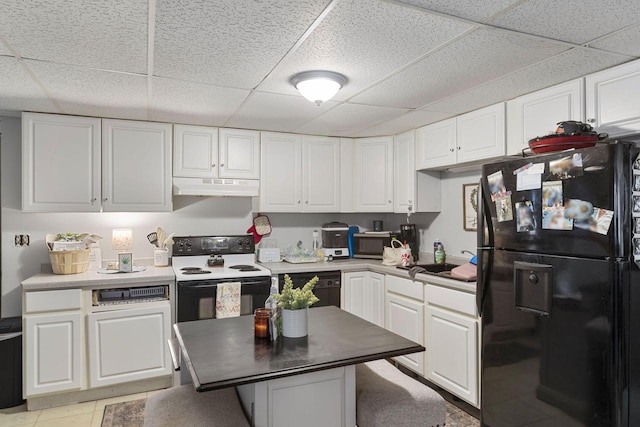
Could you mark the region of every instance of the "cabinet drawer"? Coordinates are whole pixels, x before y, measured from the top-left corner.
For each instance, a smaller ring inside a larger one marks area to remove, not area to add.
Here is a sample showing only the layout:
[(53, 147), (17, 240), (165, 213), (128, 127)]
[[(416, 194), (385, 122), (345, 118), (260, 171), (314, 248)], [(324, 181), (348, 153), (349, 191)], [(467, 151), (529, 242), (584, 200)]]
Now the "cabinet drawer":
[(427, 303), (444, 307), (475, 317), (477, 317), (476, 300), (475, 295), (468, 293), (454, 290), (434, 285), (427, 284), (425, 290)]
[(32, 313), (48, 311), (73, 310), (81, 308), (81, 300), (82, 291), (79, 289), (67, 289), (63, 290), (43, 291), (25, 292), (25, 313)]
[(386, 275), (386, 288), (388, 292), (392, 292), (401, 295), (420, 301), (424, 301), (424, 287), (422, 283), (412, 281), (412, 280), (390, 275)]

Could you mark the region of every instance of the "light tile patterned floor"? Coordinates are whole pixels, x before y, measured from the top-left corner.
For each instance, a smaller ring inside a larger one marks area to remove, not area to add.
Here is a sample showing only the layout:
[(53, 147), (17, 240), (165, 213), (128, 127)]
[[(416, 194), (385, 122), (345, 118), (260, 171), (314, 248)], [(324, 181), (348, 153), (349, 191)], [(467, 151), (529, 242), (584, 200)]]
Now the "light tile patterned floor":
[(8, 409), (0, 410), (0, 427), (100, 427), (102, 422), (104, 407), (110, 404), (129, 401), (146, 398), (149, 393), (139, 393), (135, 394), (100, 400), (46, 409), (27, 412), (26, 405)]

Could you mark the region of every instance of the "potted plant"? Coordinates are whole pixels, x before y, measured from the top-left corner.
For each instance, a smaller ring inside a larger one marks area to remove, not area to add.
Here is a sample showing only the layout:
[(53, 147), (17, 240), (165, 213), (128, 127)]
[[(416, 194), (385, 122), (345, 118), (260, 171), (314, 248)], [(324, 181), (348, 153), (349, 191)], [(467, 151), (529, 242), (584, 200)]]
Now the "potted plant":
[(304, 337), (308, 335), (308, 308), (319, 300), (312, 292), (314, 286), (319, 280), (317, 276), (312, 279), (301, 288), (293, 288), (293, 282), (289, 276), (285, 274), (285, 283), (281, 293), (274, 296), (278, 302), (278, 306), (282, 309), (282, 332), (284, 337), (295, 338)]

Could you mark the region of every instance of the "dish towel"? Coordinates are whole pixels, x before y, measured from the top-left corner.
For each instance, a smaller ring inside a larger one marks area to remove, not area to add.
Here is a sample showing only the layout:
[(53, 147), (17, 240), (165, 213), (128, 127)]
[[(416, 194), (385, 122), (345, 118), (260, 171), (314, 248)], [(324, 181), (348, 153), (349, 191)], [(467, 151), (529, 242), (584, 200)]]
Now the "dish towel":
[(241, 282), (229, 282), (227, 283), (221, 283), (217, 285), (216, 304), (216, 318), (224, 318), (240, 316), (241, 292)]

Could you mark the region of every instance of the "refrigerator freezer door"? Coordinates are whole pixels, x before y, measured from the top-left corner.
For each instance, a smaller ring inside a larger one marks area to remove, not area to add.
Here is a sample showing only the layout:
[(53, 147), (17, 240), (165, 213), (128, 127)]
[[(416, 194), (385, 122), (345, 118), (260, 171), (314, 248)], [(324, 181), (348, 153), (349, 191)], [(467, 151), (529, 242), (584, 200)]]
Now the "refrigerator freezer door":
[[(613, 314), (622, 288), (619, 283), (624, 266), (614, 262), (496, 251), (491, 273), (484, 297), (482, 323), (482, 425), (496, 427), (529, 425), (552, 426), (617, 426), (619, 411), (615, 403), (620, 397), (619, 384), (624, 365), (619, 337), (614, 332), (621, 330), (621, 320)], [(518, 286), (514, 286), (520, 274), (525, 280), (526, 295), (518, 295)], [(532, 305), (533, 309), (522, 310), (522, 306)]]
[[(623, 142), (586, 149), (563, 152), (500, 163), (485, 165), (483, 169), (483, 194), (489, 222), (493, 227), (493, 243), (497, 249), (593, 258), (628, 258), (631, 253), (631, 225), (632, 175), (631, 164), (637, 150)], [(544, 173), (530, 181), (529, 169), (535, 170), (532, 165), (544, 166)], [(492, 201), (492, 194), (501, 189), (506, 196)], [(520, 171), (521, 177), (513, 171)], [(568, 217), (576, 218), (571, 222)]]

